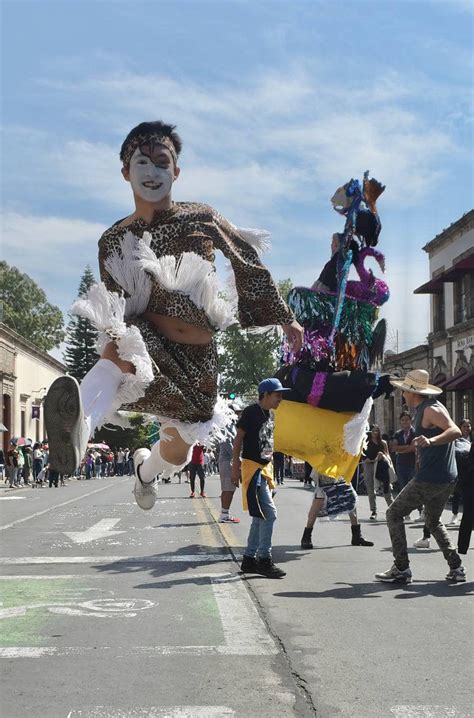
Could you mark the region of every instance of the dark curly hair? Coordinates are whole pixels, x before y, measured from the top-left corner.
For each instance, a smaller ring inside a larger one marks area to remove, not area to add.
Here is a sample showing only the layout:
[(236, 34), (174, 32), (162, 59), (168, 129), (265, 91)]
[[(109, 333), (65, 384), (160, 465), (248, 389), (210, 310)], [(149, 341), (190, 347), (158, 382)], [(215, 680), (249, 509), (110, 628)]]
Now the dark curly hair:
[(159, 121), (153, 121), (149, 122), (142, 122), (130, 131), (122, 144), (120, 152), (120, 158), (123, 163), (128, 145), (138, 136), (149, 134), (160, 134), (169, 137), (175, 149), (177, 155), (178, 157), (182, 149), (182, 140), (176, 131), (175, 133), (176, 126)]

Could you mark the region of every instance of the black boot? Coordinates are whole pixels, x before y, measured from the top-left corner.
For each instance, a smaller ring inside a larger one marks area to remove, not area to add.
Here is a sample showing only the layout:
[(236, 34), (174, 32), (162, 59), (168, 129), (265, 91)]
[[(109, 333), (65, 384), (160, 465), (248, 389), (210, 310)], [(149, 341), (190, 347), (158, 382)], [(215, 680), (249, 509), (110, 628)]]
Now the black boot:
[(358, 523), (357, 525), (352, 525), (351, 528), (352, 534), (352, 538), (351, 545), (356, 546), (373, 546), (374, 543), (366, 540), (362, 537), (361, 532), (361, 527)]
[(301, 548), (304, 549), (313, 549), (313, 544), (311, 539), (312, 529), (313, 528), (305, 528), (304, 531), (301, 541)]

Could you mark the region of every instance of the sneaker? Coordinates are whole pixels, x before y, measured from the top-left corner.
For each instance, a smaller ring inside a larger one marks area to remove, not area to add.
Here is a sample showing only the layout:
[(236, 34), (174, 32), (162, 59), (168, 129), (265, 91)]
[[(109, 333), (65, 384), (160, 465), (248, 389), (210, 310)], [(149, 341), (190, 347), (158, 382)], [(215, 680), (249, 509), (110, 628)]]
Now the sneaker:
[(400, 583), (411, 583), (412, 579), (412, 574), (410, 568), (408, 568), (402, 571), (397, 568), (394, 563), (391, 568), (387, 571), (383, 573), (375, 574), (375, 579), (383, 582)]
[(404, 522), (407, 523), (411, 522), (412, 518), (411, 520), (411, 515), (408, 515), (404, 517)]
[(151, 453), (148, 449), (143, 448), (135, 451), (133, 458), (135, 478), (135, 485), (132, 493), (134, 494), (137, 505), (144, 510), (150, 510), (154, 505), (156, 500), (155, 479), (151, 482), (142, 482), (139, 475), (139, 469), (145, 460), (149, 457)]
[(372, 512), (369, 518), (371, 519), (369, 520), (376, 521), (377, 519), (377, 514), (376, 512)]
[(245, 555), (244, 554), (240, 569), (243, 573), (257, 573), (257, 563), (256, 558)]
[(446, 576), (446, 580), (453, 582), (466, 582), (466, 576), (464, 567), (462, 565), (458, 567), (450, 570)]
[(195, 498), (195, 493), (193, 490), (190, 494), (189, 498)]
[(457, 514), (453, 514), (449, 522), (450, 525), (457, 525), (461, 522), (460, 521)]
[(84, 414), (80, 392), (79, 384), (73, 376), (62, 376), (55, 380), (47, 392), (44, 403), (44, 419), (49, 448), (49, 463), (51, 468), (63, 474), (72, 474), (77, 470), (86, 451), (90, 433), (90, 425)]
[(224, 523), (228, 522), (233, 523), (240, 523), (240, 519), (232, 516), (228, 514), (221, 514), (219, 519), (219, 523)]
[(286, 576), (286, 572), (281, 569), (274, 564), (271, 558), (260, 558), (257, 562), (256, 572), (261, 575), (271, 578), (281, 578)]
[(203, 498), (207, 498), (207, 495), (203, 490), (200, 494), (201, 497)]
[(414, 542), (413, 546), (418, 549), (430, 548), (430, 538), (425, 538), (423, 537)]

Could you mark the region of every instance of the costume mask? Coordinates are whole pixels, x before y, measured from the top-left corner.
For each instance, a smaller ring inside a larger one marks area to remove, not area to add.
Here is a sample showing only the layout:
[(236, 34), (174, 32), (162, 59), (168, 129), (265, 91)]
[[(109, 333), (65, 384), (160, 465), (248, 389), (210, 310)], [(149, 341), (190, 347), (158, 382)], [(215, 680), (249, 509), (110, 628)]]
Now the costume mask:
[(146, 201), (155, 203), (160, 201), (166, 197), (171, 190), (174, 178), (173, 164), (165, 168), (156, 166), (151, 159), (137, 148), (134, 152), (130, 161), (129, 174), (130, 180), (134, 193)]

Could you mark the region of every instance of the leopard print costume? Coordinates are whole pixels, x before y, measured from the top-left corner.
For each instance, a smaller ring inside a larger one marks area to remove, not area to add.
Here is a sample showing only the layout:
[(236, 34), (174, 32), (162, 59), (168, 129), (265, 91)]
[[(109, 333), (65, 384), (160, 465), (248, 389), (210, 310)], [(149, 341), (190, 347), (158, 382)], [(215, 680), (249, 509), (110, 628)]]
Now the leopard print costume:
[[(119, 355), (135, 364), (136, 374), (120, 392), (119, 402), (128, 408), (157, 415), (163, 421), (174, 422), (184, 439), (186, 426), (201, 424), (211, 430), (215, 418), (217, 394), (217, 352), (215, 339), (205, 346), (189, 345), (172, 342), (157, 333), (156, 328), (140, 316), (146, 311), (179, 318), (188, 323), (214, 332), (236, 322), (235, 311), (242, 328), (291, 323), (294, 318), (278, 291), (252, 243), (251, 230), (239, 230), (205, 204), (177, 202), (169, 209), (156, 212), (150, 225), (139, 217), (126, 226), (122, 220), (106, 230), (99, 241), (99, 263), (102, 285), (100, 299), (91, 295), (84, 301), (77, 302), (73, 310), (83, 316), (88, 316), (103, 333), (99, 350), (112, 338), (116, 341)], [(219, 295), (214, 264), (217, 248), (229, 260), (235, 279), (235, 301), (226, 302)], [(109, 319), (104, 321), (102, 309), (107, 302), (114, 305), (119, 301), (134, 304), (128, 311), (126, 307), (118, 322), (116, 309), (111, 310)], [(193, 434), (186, 438), (197, 440)]]

